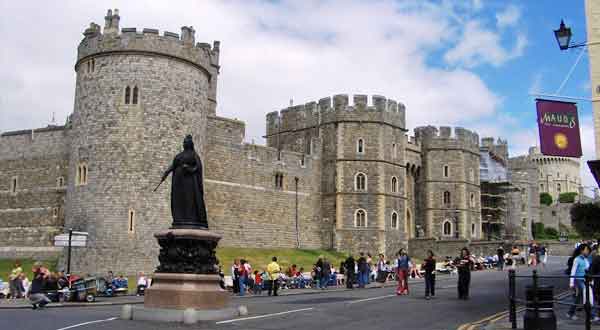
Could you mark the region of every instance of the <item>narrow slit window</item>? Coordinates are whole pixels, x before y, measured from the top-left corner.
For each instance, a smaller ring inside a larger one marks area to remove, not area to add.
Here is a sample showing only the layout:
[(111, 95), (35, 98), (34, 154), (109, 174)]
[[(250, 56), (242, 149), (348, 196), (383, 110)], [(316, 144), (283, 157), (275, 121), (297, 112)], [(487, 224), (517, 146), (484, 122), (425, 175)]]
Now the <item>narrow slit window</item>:
[(125, 104), (130, 104), (131, 98), (131, 90), (130, 86), (126, 86), (125, 91)]
[(135, 229), (135, 211), (131, 209), (130, 209), (128, 213), (128, 232), (133, 233)]
[(138, 105), (138, 96), (139, 90), (137, 86), (134, 86), (133, 91), (132, 104), (136, 105), (137, 103)]
[(17, 177), (13, 177), (11, 181), (11, 187), (10, 189), (11, 193), (16, 193), (18, 188), (18, 179)]

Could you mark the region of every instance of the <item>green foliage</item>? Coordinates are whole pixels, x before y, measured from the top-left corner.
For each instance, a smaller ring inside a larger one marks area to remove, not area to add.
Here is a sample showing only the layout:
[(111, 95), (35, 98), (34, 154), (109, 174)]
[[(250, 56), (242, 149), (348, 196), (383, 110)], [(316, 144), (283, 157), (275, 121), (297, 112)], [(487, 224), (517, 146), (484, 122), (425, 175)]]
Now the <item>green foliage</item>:
[(550, 227), (546, 228), (543, 223), (534, 223), (533, 231), (533, 235), (536, 240), (555, 240), (559, 238), (559, 234), (558, 230), (555, 229)]
[(554, 228), (549, 227), (544, 229), (544, 235), (545, 235), (547, 239), (558, 239), (559, 235), (559, 231)]
[(570, 211), (573, 226), (580, 236), (587, 238), (593, 238), (597, 237), (600, 232), (600, 206), (596, 204), (590, 203), (577, 203), (573, 205)]
[(551, 205), (553, 201), (553, 199), (551, 195), (549, 193), (543, 192), (544, 193), (540, 193), (540, 203), (544, 205)]
[(575, 201), (575, 199), (578, 194), (575, 192), (564, 192), (566, 193), (561, 193), (559, 196), (559, 202), (562, 203), (574, 203)]
[(217, 249), (217, 257), (225, 275), (230, 275), (230, 268), (235, 258), (243, 258), (247, 260), (255, 270), (265, 269), (273, 256), (278, 257), (278, 263), (284, 270), (293, 264), (296, 264), (298, 268), (303, 267), (306, 271), (310, 271), (313, 265), (320, 256), (326, 257), (335, 268), (338, 268), (342, 260), (345, 260), (348, 256), (347, 254), (334, 251), (324, 250), (294, 249), (270, 249), (248, 248), (224, 247)]

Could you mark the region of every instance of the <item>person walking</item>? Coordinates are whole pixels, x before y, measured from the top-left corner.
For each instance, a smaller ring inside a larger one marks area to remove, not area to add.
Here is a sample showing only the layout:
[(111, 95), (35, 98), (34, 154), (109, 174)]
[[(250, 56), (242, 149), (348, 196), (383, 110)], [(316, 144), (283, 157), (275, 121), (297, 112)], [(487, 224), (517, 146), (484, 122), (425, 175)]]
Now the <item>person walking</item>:
[(376, 280), (380, 285), (381, 288), (383, 288), (385, 284), (387, 277), (386, 266), (384, 254), (379, 254), (377, 263), (376, 268)]
[(323, 258), (322, 265), (321, 276), (320, 281), (321, 289), (324, 290), (328, 287), (328, 284), (331, 278), (331, 266), (327, 258)]
[(471, 275), (471, 270), (474, 264), (474, 261), (468, 249), (465, 246), (461, 251), (460, 257), (457, 259), (456, 263), (458, 271), (458, 298), (462, 300), (469, 300), (469, 291)]
[(547, 260), (548, 249), (547, 249), (545, 245), (540, 245), (539, 248), (539, 257), (540, 257), (539, 261), (543, 269), (544, 268), (545, 268)]
[[(581, 244), (578, 248), (579, 252), (577, 256), (573, 259), (573, 263), (571, 268), (569, 285), (573, 293), (574, 305), (571, 306), (567, 314), (567, 317), (572, 320), (577, 320), (576, 311), (576, 304), (586, 304), (586, 290), (590, 290), (586, 287), (584, 277), (590, 268), (590, 255), (591, 251), (589, 245), (585, 244)], [(592, 309), (592, 316), (596, 321), (595, 309)], [(590, 304), (593, 305), (593, 295), (590, 295)]]
[(505, 252), (503, 246), (499, 246), (497, 250), (497, 259), (498, 257), (497, 267), (498, 271), (503, 271), (504, 267), (505, 260), (504, 259)]
[(278, 296), (278, 292), (279, 280), (278, 280), (281, 269), (277, 262), (277, 257), (272, 257), (272, 261), (267, 267), (267, 272), (269, 277), (270, 285), (268, 290), (268, 294), (270, 297), (272, 292), (273, 292), (273, 296)]
[(369, 271), (368, 264), (363, 252), (361, 252), (358, 261), (358, 280), (359, 288), (364, 288), (365, 286), (368, 282), (368, 277)]
[(346, 286), (349, 290), (354, 288), (355, 274), (355, 269), (356, 265), (355, 264), (355, 260), (352, 255), (348, 255), (350, 256), (345, 260), (344, 267), (345, 265), (346, 279)]
[(369, 253), (367, 253), (366, 261), (368, 266), (367, 281), (365, 284), (370, 284), (371, 280), (371, 275), (373, 271), (374, 268), (372, 255)]
[(435, 274), (436, 260), (434, 254), (432, 250), (427, 250), (427, 257), (424, 261), (422, 268), (425, 272), (425, 299), (429, 300), (431, 298), (435, 296)]
[(233, 292), (234, 294), (238, 294), (240, 290), (239, 289), (239, 271), (240, 263), (239, 259), (235, 258), (233, 264), (231, 268), (231, 273), (233, 285)]
[(241, 258), (238, 270), (239, 277), (238, 275), (239, 296), (244, 296), (246, 292), (246, 286), (248, 282), (248, 275), (249, 277), (248, 269), (246, 266), (246, 260)]
[(520, 260), (521, 251), (516, 245), (511, 249), (512, 261), (512, 269), (516, 269), (515, 270), (518, 268), (518, 264)]
[(409, 294), (408, 283), (408, 279), (409, 271), (411, 267), (411, 260), (404, 249), (402, 247), (398, 253), (395, 267), (397, 275), (398, 286), (396, 292), (397, 295)]
[(48, 278), (49, 273), (42, 266), (41, 262), (37, 262), (32, 266), (33, 278), (29, 291), (29, 298), (32, 305), (32, 309), (42, 308), (43, 307), (50, 303), (50, 299), (43, 294), (43, 289), (45, 285), (45, 282)]
[(314, 277), (316, 282), (316, 286), (315, 289), (320, 289), (322, 286), (322, 282), (323, 262), (323, 258), (324, 257), (320, 256), (315, 264), (314, 270), (313, 270), (315, 274)]

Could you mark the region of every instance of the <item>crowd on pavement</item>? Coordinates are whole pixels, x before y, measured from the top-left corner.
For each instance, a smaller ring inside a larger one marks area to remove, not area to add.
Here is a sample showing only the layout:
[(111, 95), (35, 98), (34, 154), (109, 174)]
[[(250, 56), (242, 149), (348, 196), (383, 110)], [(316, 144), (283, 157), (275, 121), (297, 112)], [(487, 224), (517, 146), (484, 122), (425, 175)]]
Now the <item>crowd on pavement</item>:
[(348, 289), (363, 288), (372, 283), (379, 287), (383, 287), (388, 282), (397, 282), (396, 295), (409, 295), (409, 278), (424, 278), (425, 286), (424, 295), (426, 300), (435, 297), (435, 283), (436, 273), (458, 274), (458, 298), (465, 300), (469, 299), (469, 291), (471, 275), (471, 271), (496, 267), (498, 260), (511, 260), (515, 257), (506, 255), (498, 249), (498, 256), (476, 257), (466, 248), (459, 250), (458, 257), (445, 257), (444, 262), (438, 263), (432, 250), (427, 251), (427, 257), (419, 265), (410, 257), (405, 249), (400, 249), (394, 257), (386, 258), (384, 254), (379, 254), (376, 259), (369, 253), (361, 253), (357, 256), (350, 255), (336, 268), (327, 257), (319, 257), (308, 272), (294, 264), (284, 270), (277, 262), (277, 257), (273, 257), (271, 261), (265, 269), (253, 269), (248, 261), (240, 258), (234, 260), (230, 270), (232, 290), (234, 294), (244, 296), (248, 294), (261, 295), (266, 290), (268, 296), (277, 296), (280, 289), (303, 289), (308, 288), (326, 290), (331, 286), (336, 287), (344, 287)]

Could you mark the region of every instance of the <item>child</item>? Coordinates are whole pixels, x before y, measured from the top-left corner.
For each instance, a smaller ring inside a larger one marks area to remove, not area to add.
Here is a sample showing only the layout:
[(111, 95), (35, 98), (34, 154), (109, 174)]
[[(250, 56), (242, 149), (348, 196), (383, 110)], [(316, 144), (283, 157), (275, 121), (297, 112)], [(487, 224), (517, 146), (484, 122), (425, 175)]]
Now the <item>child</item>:
[(257, 271), (259, 270), (255, 270), (254, 273), (254, 280), (253, 293), (256, 295), (261, 295), (262, 293), (262, 284), (263, 282), (261, 274)]

